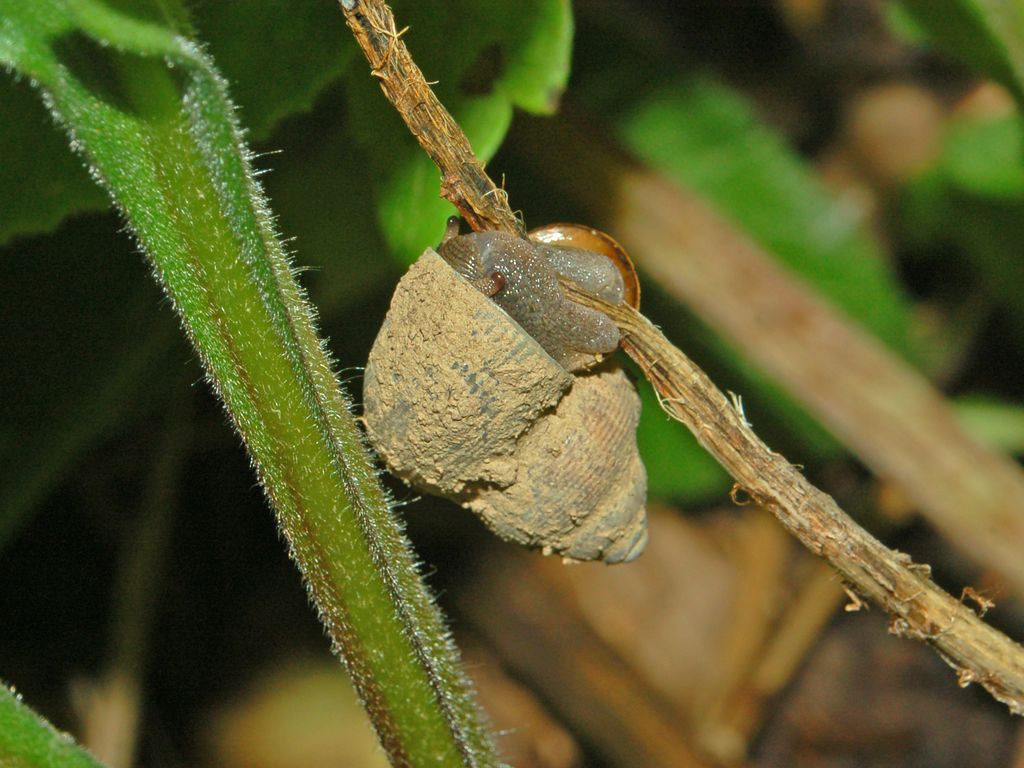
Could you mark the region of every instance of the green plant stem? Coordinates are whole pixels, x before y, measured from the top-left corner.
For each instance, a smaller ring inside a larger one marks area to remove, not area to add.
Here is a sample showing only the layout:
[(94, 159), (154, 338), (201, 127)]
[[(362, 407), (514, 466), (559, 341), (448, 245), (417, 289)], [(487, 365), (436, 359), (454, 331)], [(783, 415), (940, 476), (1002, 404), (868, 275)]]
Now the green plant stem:
[(314, 325), (313, 312), (294, 279), (250, 164), (223, 82), (202, 52), (164, 19), (142, 20), (143, 14), (124, 15), (95, 0), (25, 3), (0, 0), (0, 60), (37, 82), (56, 117), (65, 124), (95, 176), (103, 181), (148, 255), (245, 444), (337, 652), (342, 656), (393, 765), (492, 765), (492, 749), (440, 615), (418, 575), (412, 555), (393, 516)]
[(13, 691), (0, 683), (0, 764), (6, 768), (102, 768), (102, 765), (64, 733), (59, 732), (25, 705)]

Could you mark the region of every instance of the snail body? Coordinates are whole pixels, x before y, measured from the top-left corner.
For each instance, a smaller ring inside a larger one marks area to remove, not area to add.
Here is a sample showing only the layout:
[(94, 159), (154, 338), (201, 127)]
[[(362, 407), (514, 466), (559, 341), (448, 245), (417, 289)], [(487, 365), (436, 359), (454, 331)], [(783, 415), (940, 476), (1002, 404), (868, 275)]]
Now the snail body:
[[(645, 516), (646, 476), (634, 439), (641, 404), (631, 382), (613, 360), (594, 363), (618, 344), (618, 333), (603, 335), (602, 321), (575, 312), (579, 305), (564, 306), (556, 274), (565, 274), (589, 288), (606, 281), (623, 296), (623, 280), (607, 279), (608, 268), (592, 269), (594, 259), (585, 255), (581, 269), (549, 258), (546, 245), (496, 233), (447, 237), (440, 249), (453, 263), (428, 249), (399, 282), (388, 315), (369, 355), (364, 378), (364, 416), (369, 440), (393, 473), (421, 491), (447, 497), (474, 511), (501, 537), (578, 560), (628, 561), (640, 554), (646, 542)], [(517, 314), (525, 311), (526, 326), (533, 322), (545, 345), (526, 332)], [(507, 312), (498, 300), (507, 292), (510, 308)], [(554, 295), (543, 286), (552, 273)]]
[(533, 241), (547, 247), (548, 251), (558, 251), (567, 259), (582, 250), (601, 255), (608, 259), (619, 273), (623, 283), (623, 293), (622, 300), (637, 310), (640, 303), (640, 284), (634, 264), (625, 249), (611, 236), (592, 227), (570, 223), (557, 223), (533, 229), (529, 233), (529, 238)]
[(578, 225), (559, 224), (531, 231), (531, 241), (505, 232), (491, 231), (459, 235), (451, 227), (439, 249), (440, 255), (460, 274), (503, 309), (559, 363), (569, 370), (579, 370), (590, 366), (617, 348), (621, 336), (614, 322), (604, 314), (572, 302), (563, 295), (558, 280), (559, 275), (569, 278), (591, 293), (613, 303), (628, 301), (636, 307), (639, 299), (639, 289), (632, 263), (614, 240), (596, 230)]

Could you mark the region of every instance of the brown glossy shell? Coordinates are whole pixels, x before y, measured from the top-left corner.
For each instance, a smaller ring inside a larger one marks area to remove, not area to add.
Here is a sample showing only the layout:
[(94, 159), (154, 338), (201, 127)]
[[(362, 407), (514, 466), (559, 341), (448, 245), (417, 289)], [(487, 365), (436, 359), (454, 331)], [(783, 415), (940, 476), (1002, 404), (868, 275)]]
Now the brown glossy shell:
[(635, 436), (640, 400), (624, 372), (611, 361), (586, 374), (573, 376), (553, 360), (515, 321), (461, 277), (439, 256), (429, 249), (399, 282), (387, 317), (370, 353), (364, 377), (364, 417), (370, 442), (394, 474), (422, 491), (448, 497), (475, 512), (501, 537), (575, 559), (620, 562), (635, 558), (645, 546), (646, 474), (637, 449)]
[(615, 264), (622, 276), (625, 290), (624, 301), (635, 309), (639, 309), (640, 301), (640, 284), (634, 264), (623, 247), (611, 236), (599, 230), (583, 225), (568, 223), (556, 223), (533, 229), (529, 233), (530, 239), (544, 244), (557, 246), (579, 248), (602, 254), (609, 258)]

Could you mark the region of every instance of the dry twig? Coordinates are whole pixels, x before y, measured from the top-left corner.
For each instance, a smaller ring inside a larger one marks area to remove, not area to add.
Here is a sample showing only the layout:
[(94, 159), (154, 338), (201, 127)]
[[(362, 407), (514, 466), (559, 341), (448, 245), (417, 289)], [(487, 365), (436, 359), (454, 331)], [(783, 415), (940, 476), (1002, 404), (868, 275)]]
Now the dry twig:
[(667, 413), (690, 429), (701, 444), (735, 479), (734, 499), (742, 494), (771, 511), (809, 550), (825, 558), (852, 587), (891, 614), (890, 632), (928, 642), (957, 673), (962, 687), (976, 681), (1017, 715), (1024, 715), (1024, 648), (980, 620), (972, 611), (939, 588), (928, 578), (929, 566), (914, 564), (909, 556), (886, 548), (844, 513), (832, 498), (812, 485), (785, 458), (769, 449), (753, 432), (742, 413), (687, 356), (671, 344), (649, 320), (628, 306), (608, 304), (567, 284), (563, 287), (571, 299), (609, 314), (624, 332), (623, 348), (639, 364), (655, 388)]
[(473, 230), (501, 230), (522, 235), (523, 227), (509, 208), (505, 191), (495, 185), (477, 159), (462, 129), (436, 97), (401, 39), (405, 31), (397, 29), (393, 15), (385, 2), (378, 0), (339, 0), (347, 22), (379, 81), (381, 88), (423, 148), (441, 170), (441, 194), (456, 206)]
[[(624, 333), (623, 348), (639, 363), (661, 397), (666, 410), (685, 425), (737, 481), (737, 489), (771, 511), (809, 550), (825, 558), (856, 590), (890, 613), (892, 633), (927, 641), (957, 672), (961, 686), (978, 682), (1016, 714), (1024, 715), (1024, 648), (981, 621), (974, 613), (939, 588), (928, 578), (928, 566), (916, 565), (906, 555), (887, 549), (849, 518), (828, 495), (814, 487), (784, 458), (768, 449), (752, 431), (741, 413), (685, 355), (673, 346), (646, 318), (630, 309), (608, 305), (566, 284), (567, 294), (578, 302), (604, 310), (618, 322)], [(381, 0), (340, 0), (342, 9), (383, 90), (442, 173), (442, 194), (459, 208), (474, 229), (497, 229), (521, 233), (522, 228), (509, 208), (504, 193), (495, 186), (477, 162), (462, 131), (432, 93), (401, 40), (390, 11)]]

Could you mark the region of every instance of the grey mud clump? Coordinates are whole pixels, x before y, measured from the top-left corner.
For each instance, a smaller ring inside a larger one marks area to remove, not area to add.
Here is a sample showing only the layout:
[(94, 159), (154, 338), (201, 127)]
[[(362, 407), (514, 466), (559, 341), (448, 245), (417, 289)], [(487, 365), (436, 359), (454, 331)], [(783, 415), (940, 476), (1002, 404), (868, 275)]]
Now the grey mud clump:
[(429, 249), (398, 283), (387, 317), (369, 355), (364, 380), (364, 416), (370, 442), (394, 474), (421, 491), (449, 498), (476, 512), (498, 536), (572, 559), (623, 562), (637, 557), (646, 545), (646, 474), (637, 450), (635, 435), (640, 406), (639, 399), (626, 374), (609, 360), (582, 375), (572, 375), (501, 309)]

